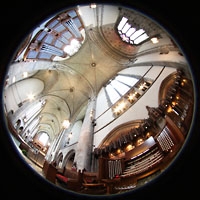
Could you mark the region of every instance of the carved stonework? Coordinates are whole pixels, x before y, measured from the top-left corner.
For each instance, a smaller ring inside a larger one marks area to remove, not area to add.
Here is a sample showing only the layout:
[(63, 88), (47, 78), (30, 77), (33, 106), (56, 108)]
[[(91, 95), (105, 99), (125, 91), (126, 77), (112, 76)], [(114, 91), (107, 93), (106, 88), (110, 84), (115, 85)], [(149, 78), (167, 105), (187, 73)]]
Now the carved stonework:
[(31, 43), (30, 48), (32, 50), (39, 51), (41, 44), (41, 42), (37, 40), (35, 40), (35, 41)]
[(150, 37), (156, 34), (161, 33), (161, 29), (154, 23), (147, 18), (148, 17), (143, 16), (139, 13), (135, 11), (123, 8), (121, 8), (120, 11), (119, 18), (124, 17), (128, 18), (129, 21), (132, 25), (134, 27), (137, 29), (144, 29), (146, 32)]
[(162, 111), (157, 108), (153, 108), (153, 107), (146, 106), (146, 109), (147, 107), (149, 117), (153, 119), (155, 121), (157, 121), (158, 118), (161, 117)]
[(114, 25), (109, 25), (111, 24), (102, 26), (102, 32), (104, 36), (105, 40), (107, 40), (108, 43), (114, 48), (118, 51), (119, 51), (124, 54), (133, 55), (136, 53), (136, 47), (132, 45), (126, 43), (122, 41), (118, 34), (116, 32), (114, 28)]

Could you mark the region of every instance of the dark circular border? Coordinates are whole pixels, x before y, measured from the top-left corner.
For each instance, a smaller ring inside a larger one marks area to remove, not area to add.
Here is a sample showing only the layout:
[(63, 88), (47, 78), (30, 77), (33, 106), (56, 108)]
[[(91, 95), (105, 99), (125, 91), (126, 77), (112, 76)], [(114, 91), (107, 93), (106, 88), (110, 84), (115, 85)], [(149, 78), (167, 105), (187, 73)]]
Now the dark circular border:
[[(198, 102), (199, 81), (198, 78), (199, 73), (198, 52), (196, 52), (199, 42), (195, 37), (199, 30), (194, 31), (199, 25), (197, 5), (183, 2), (179, 5), (175, 5), (173, 1), (165, 3), (154, 1), (145, 2), (140, 0), (137, 1), (119, 0), (117, 1), (105, 1), (105, 3), (119, 3), (123, 6), (127, 6), (135, 9), (149, 16), (156, 21), (162, 26), (166, 28), (168, 32), (172, 35), (180, 46), (190, 64), (196, 88), (196, 102)], [(15, 52), (16, 48), (30, 31), (38, 24), (53, 13), (55, 13), (73, 5), (83, 3), (88, 3), (88, 1), (53, 1), (43, 2), (36, 0), (34, 2), (22, 1), (11, 1), (1, 7), (1, 22), (0, 20), (1, 32), (0, 42), (1, 46), (1, 58), (0, 63), (1, 71), (0, 76), (1, 86), (3, 86), (4, 80), (8, 65)], [(199, 127), (198, 121), (199, 117), (199, 105), (197, 105), (192, 129), (184, 148), (174, 164), (170, 166), (169, 170), (161, 176), (151, 182), (154, 184), (149, 184), (145, 187), (141, 187), (135, 192), (124, 193), (123, 195), (106, 197), (106, 199), (114, 198), (117, 199), (142, 199), (145, 197), (159, 199), (162, 197), (171, 198), (177, 194), (181, 195), (186, 192), (194, 195), (198, 192), (196, 182), (198, 179), (198, 164), (199, 150), (198, 143), (200, 138), (198, 133)], [(49, 183), (44, 182), (38, 175), (33, 173), (20, 157), (16, 155), (15, 148), (7, 133), (7, 129), (5, 125), (2, 105), (1, 108), (1, 133), (0, 137), (1, 159), (1, 173), (6, 176), (3, 178), (4, 187), (11, 192), (4, 191), (6, 196), (10, 198), (14, 194), (22, 199), (33, 198), (40, 198), (73, 199), (77, 198), (84, 199), (87, 197), (68, 192), (64, 191), (56, 187)], [(95, 197), (87, 196), (88, 199), (92, 199)], [(192, 14), (187, 13), (191, 10)]]

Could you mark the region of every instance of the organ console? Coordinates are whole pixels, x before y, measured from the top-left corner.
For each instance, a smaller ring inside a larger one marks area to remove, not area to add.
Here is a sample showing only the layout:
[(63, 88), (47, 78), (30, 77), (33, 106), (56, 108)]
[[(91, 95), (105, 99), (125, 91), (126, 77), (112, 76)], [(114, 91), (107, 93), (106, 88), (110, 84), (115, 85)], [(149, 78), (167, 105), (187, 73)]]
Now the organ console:
[(123, 177), (127, 177), (140, 174), (146, 171), (147, 171), (152, 168), (159, 163), (160, 163), (163, 158), (163, 153), (157, 148), (152, 149), (154, 150), (149, 150), (147, 154), (145, 151), (144, 155), (140, 156), (139, 157), (129, 161), (127, 161), (125, 170), (121, 176)]
[[(192, 90), (185, 91), (187, 87), (186, 84), (191, 84), (190, 81), (183, 77), (184, 74), (180, 71), (178, 71), (173, 80), (170, 84), (171, 84), (169, 91), (166, 91), (162, 102), (158, 108), (153, 108), (147, 107), (149, 114), (149, 118), (144, 120), (144, 122), (139, 127), (131, 129), (125, 134), (120, 136), (116, 141), (112, 141), (112, 147), (115, 145), (115, 149), (121, 149), (123, 151), (124, 143), (131, 144), (137, 147), (122, 152), (124, 153), (119, 160), (119, 156), (105, 157), (101, 157), (101, 162), (99, 162), (99, 172), (103, 181), (106, 182), (112, 183), (113, 190), (108, 189), (114, 193), (120, 191), (127, 191), (136, 188), (140, 180), (159, 174), (164, 169), (165, 169), (176, 154), (182, 145), (191, 123), (193, 107), (193, 97)], [(141, 136), (145, 142), (137, 146), (136, 142)], [(150, 131), (151, 133), (150, 137), (144, 137), (145, 133)], [(158, 117), (163, 122), (162, 126), (158, 125)], [(120, 181), (115, 182), (116, 177), (120, 178)], [(184, 84), (181, 84), (184, 78), (185, 79)], [(186, 99), (189, 95), (191, 99)], [(114, 148), (108, 148), (112, 151)]]
[(137, 184), (137, 180), (141, 175), (148, 171), (152, 170), (160, 163), (161, 163), (164, 157), (164, 154), (152, 136), (137, 148), (135, 148), (125, 153), (124, 157), (120, 159), (114, 159), (99, 157), (99, 171), (98, 169), (99, 176), (99, 180), (107, 184), (107, 190), (110, 193), (115, 193), (120, 190), (121, 191), (127, 191), (135, 188)]
[[(181, 84), (183, 80), (183, 74), (180, 70), (170, 78), (171, 82), (167, 81), (166, 84), (170, 84), (166, 87), (162, 87), (166, 89), (161, 96), (162, 101), (157, 108), (147, 107), (149, 118), (142, 121), (140, 125), (134, 126), (130, 128), (125, 132), (112, 140), (110, 138), (110, 143), (106, 142), (106, 145), (102, 145), (102, 147), (94, 149), (95, 160), (94, 162), (98, 161), (97, 168), (98, 168), (96, 174), (88, 173), (84, 173), (85, 179), (91, 180), (92, 175), (95, 181), (84, 183), (82, 185), (88, 188), (94, 186), (96, 191), (98, 185), (107, 190), (107, 194), (122, 192), (131, 190), (138, 187), (142, 181), (149, 180), (161, 173), (167, 167), (179, 150), (183, 143), (190, 126), (192, 117), (193, 95), (189, 101), (182, 91), (185, 86)], [(189, 81), (185, 81), (184, 84), (189, 84)], [(142, 140), (142, 143), (137, 141)]]

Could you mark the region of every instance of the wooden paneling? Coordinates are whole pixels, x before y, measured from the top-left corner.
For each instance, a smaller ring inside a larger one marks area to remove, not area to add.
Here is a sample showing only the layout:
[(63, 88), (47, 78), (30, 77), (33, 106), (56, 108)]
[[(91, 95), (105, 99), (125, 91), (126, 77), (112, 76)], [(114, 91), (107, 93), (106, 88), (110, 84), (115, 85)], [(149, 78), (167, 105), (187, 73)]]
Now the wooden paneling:
[(56, 174), (57, 170), (52, 164), (49, 164), (46, 160), (43, 167), (43, 172), (47, 180), (48, 180), (53, 183), (55, 183), (56, 178)]

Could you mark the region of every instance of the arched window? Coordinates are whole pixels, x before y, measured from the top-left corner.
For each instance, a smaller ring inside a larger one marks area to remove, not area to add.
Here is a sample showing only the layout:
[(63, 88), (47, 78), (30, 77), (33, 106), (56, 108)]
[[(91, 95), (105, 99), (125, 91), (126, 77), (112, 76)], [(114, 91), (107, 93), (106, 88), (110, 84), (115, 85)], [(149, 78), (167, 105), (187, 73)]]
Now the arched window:
[(55, 57), (62, 58), (66, 58), (69, 56), (71, 56), (79, 50), (84, 39), (84, 38), (81, 32), (84, 28), (84, 26), (80, 16), (77, 10), (73, 9), (74, 10), (69, 10), (58, 15), (49, 21), (45, 24), (43, 29), (37, 32), (37, 33), (30, 43), (25, 53), (24, 58), (26, 60), (33, 60), (37, 59), (46, 60), (54, 60)]
[(127, 92), (137, 83), (139, 79), (134, 77), (121, 75), (117, 75), (116, 77), (109, 82), (105, 88), (107, 92), (109, 98), (112, 104), (113, 104), (117, 101)]
[(47, 133), (43, 132), (42, 132), (39, 137), (38, 139), (40, 143), (44, 146), (46, 146), (48, 143), (49, 139), (49, 135)]
[(149, 37), (145, 31), (146, 30), (140, 29), (137, 30), (134, 26), (133, 28), (132, 25), (128, 23), (128, 19), (126, 17), (122, 17), (122, 18), (117, 27), (117, 28), (119, 35), (123, 41), (128, 42), (126, 43), (138, 45), (140, 44), (149, 38)]

